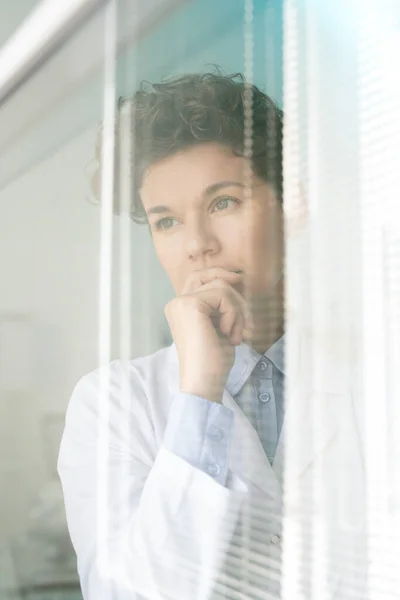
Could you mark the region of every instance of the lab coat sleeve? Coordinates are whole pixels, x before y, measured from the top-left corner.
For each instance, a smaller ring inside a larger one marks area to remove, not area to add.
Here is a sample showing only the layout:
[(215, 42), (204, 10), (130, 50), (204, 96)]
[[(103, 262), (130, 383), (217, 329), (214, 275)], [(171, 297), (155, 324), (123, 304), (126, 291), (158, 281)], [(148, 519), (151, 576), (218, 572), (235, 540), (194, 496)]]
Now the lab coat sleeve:
[(229, 489), (164, 446), (157, 448), (150, 406), (138, 375), (132, 367), (110, 369), (107, 376), (99, 377), (100, 370), (85, 377), (75, 387), (68, 407), (58, 463), (58, 470), (62, 484), (69, 532), (77, 555), (79, 576), (84, 600), (138, 600), (142, 598), (166, 600), (211, 599), (220, 568), (223, 563), (243, 503), (247, 494), (246, 485), (231, 473)]
[(164, 438), (164, 446), (169, 450), (203, 471), (214, 477), (216, 481), (222, 485), (226, 485), (228, 466), (229, 449), (232, 433), (234, 414), (232, 410), (218, 403), (210, 401), (201, 397), (180, 392), (173, 401), (170, 411)]

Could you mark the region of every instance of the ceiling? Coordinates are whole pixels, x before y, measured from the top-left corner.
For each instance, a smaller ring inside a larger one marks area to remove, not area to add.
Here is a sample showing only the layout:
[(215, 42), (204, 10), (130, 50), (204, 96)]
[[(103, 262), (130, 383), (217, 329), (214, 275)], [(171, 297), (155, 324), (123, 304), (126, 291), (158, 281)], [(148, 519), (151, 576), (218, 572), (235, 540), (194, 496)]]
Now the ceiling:
[[(0, 107), (0, 190), (12, 183), (17, 178), (78, 135), (94, 126), (102, 119), (104, 94), (104, 53), (105, 11), (103, 7), (93, 16), (35, 73)], [(117, 0), (118, 9), (116, 79), (117, 95), (131, 94), (140, 79), (157, 80), (182, 68), (203, 68), (205, 63), (217, 63), (233, 72), (243, 68), (243, 0), (145, 0)], [(255, 51), (259, 59), (255, 65), (262, 76), (267, 69), (263, 57), (265, 53), (265, 35), (272, 41), (273, 72), (270, 79), (277, 79), (276, 91), (280, 87), (282, 32), (282, 0), (254, 0), (254, 23), (257, 30)], [(14, 31), (36, 2), (25, 0), (9, 15), (6, 27), (2, 21), (3, 38)]]
[[(103, 7), (53, 54), (51, 58), (18, 89), (0, 109), (0, 189), (6, 185), (49, 151), (51, 145), (59, 145), (67, 137), (82, 131), (100, 119), (102, 112), (104, 80), (104, 35), (106, 23), (106, 13)], [(129, 46), (131, 47), (188, 0), (147, 0), (141, 3), (130, 0), (119, 0), (118, 5), (118, 25), (116, 34), (119, 55)], [(6, 40), (16, 29), (37, 2), (31, 0), (13, 4), (4, 22), (0, 19), (2, 41)]]

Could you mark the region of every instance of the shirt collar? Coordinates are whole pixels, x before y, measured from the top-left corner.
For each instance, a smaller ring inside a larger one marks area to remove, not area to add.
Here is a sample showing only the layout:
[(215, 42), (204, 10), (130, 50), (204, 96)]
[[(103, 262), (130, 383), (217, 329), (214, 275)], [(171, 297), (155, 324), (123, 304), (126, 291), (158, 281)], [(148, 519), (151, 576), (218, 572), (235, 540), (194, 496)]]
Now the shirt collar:
[(284, 348), (285, 344), (284, 335), (283, 335), (263, 354), (282, 372), (280, 373), (285, 374), (285, 357)]
[[(247, 344), (243, 342), (235, 348), (235, 362), (229, 374), (226, 387), (231, 396), (235, 396), (240, 390), (250, 375), (252, 371), (261, 358), (262, 355), (252, 348)], [(284, 376), (285, 369), (284, 352), (285, 336), (281, 336), (264, 354), (281, 372)], [(176, 361), (178, 360), (175, 342), (170, 345)]]
[[(245, 343), (242, 343), (235, 348), (235, 362), (229, 374), (226, 387), (231, 396), (235, 396), (240, 390), (261, 358), (262, 355)], [(284, 336), (282, 336), (263, 354), (267, 358), (284, 374)]]

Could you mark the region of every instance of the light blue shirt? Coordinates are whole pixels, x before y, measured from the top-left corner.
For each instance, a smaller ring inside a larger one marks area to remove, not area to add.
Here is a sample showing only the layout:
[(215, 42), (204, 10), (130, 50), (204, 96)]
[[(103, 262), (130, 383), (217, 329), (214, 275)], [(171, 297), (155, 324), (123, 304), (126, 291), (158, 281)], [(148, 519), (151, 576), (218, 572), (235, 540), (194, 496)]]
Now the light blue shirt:
[[(281, 337), (262, 355), (244, 343), (236, 348), (235, 361), (228, 378), (226, 388), (249, 420), (257, 432), (267, 457), (272, 465), (282, 426), (284, 415), (284, 337)], [(168, 449), (184, 459), (194, 466), (206, 472), (222, 485), (226, 484), (229, 445), (233, 427), (234, 415), (233, 411), (223, 405), (191, 394), (179, 393), (172, 403), (163, 443)]]

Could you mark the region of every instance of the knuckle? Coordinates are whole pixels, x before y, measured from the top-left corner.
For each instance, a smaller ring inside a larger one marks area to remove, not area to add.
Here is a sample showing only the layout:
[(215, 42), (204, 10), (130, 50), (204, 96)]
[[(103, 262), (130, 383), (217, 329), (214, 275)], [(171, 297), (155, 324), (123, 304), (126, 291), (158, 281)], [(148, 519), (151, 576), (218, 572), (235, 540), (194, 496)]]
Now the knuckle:
[(191, 272), (188, 277), (186, 281), (186, 287), (190, 287), (197, 279), (199, 277), (198, 273), (194, 272)]
[(179, 309), (181, 310), (185, 308), (192, 308), (197, 306), (199, 302), (199, 300), (196, 294), (188, 294), (180, 296), (176, 299), (179, 300)]
[(227, 296), (231, 295), (232, 290), (231, 286), (223, 280), (221, 279), (215, 279), (213, 283), (213, 287), (218, 289), (222, 292), (221, 293)]
[(181, 296), (177, 296), (168, 302), (165, 306), (164, 311), (166, 315), (171, 315), (179, 306), (181, 302)]
[(189, 310), (190, 311), (197, 307), (199, 300), (195, 295), (188, 294), (186, 295), (178, 296), (172, 300), (165, 306), (164, 311), (166, 318), (169, 323), (178, 323), (180, 318)]
[(230, 288), (229, 284), (224, 280), (219, 278), (217, 279), (216, 280), (216, 284), (222, 289), (227, 290), (231, 289)]
[(175, 299), (167, 303), (164, 308), (164, 313), (167, 318), (170, 316), (171, 316), (173, 309), (173, 304)]

